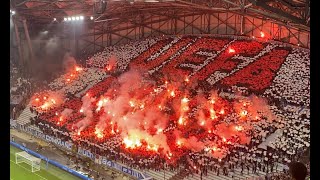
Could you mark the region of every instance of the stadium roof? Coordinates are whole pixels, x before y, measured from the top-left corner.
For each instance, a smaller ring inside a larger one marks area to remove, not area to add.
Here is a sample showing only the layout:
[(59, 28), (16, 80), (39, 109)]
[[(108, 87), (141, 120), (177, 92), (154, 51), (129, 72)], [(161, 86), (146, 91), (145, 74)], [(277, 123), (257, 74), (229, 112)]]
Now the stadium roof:
[(165, 15), (169, 17), (173, 15), (167, 10), (173, 10), (175, 11), (174, 15), (179, 16), (187, 12), (195, 12), (199, 11), (214, 12), (232, 12), (238, 14), (242, 14), (247, 16), (258, 17), (265, 19), (269, 19), (305, 30), (309, 32), (310, 26), (309, 27), (310, 18), (309, 14), (310, 8), (310, 0), (222, 0), (110, 0), (106, 1), (106, 8), (100, 12), (96, 11), (101, 7), (102, 0), (11, 0), (11, 8), (18, 12), (23, 17), (35, 23), (46, 23), (51, 22), (55, 17), (58, 21), (62, 21), (65, 17), (77, 15), (82, 15), (86, 17), (94, 16), (95, 22), (107, 21), (111, 21), (115, 23), (130, 19), (133, 21), (137, 21), (137, 14), (142, 15), (145, 11), (149, 14)]

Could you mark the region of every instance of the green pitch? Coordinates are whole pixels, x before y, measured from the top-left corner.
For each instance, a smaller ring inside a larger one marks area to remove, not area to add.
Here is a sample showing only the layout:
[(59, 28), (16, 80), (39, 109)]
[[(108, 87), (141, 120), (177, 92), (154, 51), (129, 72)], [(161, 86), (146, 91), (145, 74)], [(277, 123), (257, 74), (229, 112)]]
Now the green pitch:
[(80, 180), (80, 178), (76, 177), (69, 173), (49, 164), (47, 168), (46, 166), (46, 162), (42, 161), (41, 164), (41, 170), (33, 173), (31, 171), (31, 166), (25, 163), (21, 163), (17, 164), (15, 162), (15, 153), (17, 152), (21, 152), (21, 150), (10, 145), (10, 180)]

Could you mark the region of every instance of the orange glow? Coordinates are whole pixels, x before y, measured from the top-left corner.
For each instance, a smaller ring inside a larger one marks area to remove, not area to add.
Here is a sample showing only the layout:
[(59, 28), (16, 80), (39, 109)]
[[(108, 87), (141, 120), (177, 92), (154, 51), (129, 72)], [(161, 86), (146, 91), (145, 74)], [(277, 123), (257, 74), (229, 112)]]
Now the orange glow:
[(136, 106), (135, 105), (134, 101), (130, 100), (132, 101), (129, 101), (129, 105), (132, 107)]
[(229, 49), (229, 53), (235, 53), (235, 50), (234, 49), (230, 47)]
[(248, 112), (246, 110), (242, 110), (244, 111), (241, 111), (240, 115), (242, 116), (246, 116)]
[(110, 71), (111, 70), (111, 66), (109, 65), (106, 66), (107, 71)]
[(79, 137), (80, 135), (80, 131), (76, 134), (78, 134)]
[(243, 127), (241, 126), (235, 126), (235, 129), (238, 131), (242, 131), (243, 129)]
[(194, 166), (194, 169), (196, 169), (196, 166)]
[(103, 105), (103, 101), (101, 100), (99, 100), (97, 104), (98, 106), (102, 106)]
[(43, 99), (46, 100), (47, 98), (48, 97), (44, 96)]
[(83, 68), (76, 66), (75, 69), (77, 72), (84, 70), (83, 69)]
[(205, 121), (201, 121), (200, 126), (204, 126), (205, 125)]
[(157, 131), (157, 134), (159, 134), (163, 132), (163, 129), (159, 128)]
[(37, 98), (34, 100), (39, 101), (39, 98)]
[(54, 104), (56, 104), (56, 101), (53, 99), (51, 99), (51, 102)]
[(83, 113), (83, 109), (79, 109), (81, 110), (78, 112)]
[(55, 115), (58, 116), (58, 112), (56, 112)]
[(67, 82), (70, 82), (70, 79), (68, 77)]
[(185, 82), (189, 82), (189, 78), (187, 76), (185, 79)]
[(171, 96), (174, 97), (175, 97), (175, 93), (173, 89), (170, 93)]
[(225, 113), (224, 109), (221, 109), (220, 114), (224, 115), (223, 114)]
[(47, 102), (45, 103), (40, 107), (43, 109), (47, 109), (49, 106), (49, 104)]
[(222, 137), (224, 138), (222, 138), (224, 142), (226, 142), (226, 138)]
[(177, 140), (177, 145), (179, 146), (183, 145), (182, 144), (180, 140)]
[(181, 100), (183, 103), (187, 103), (189, 100), (189, 99), (185, 97)]
[(211, 130), (208, 130), (208, 133), (211, 133)]
[(124, 145), (125, 143), (126, 148), (131, 148), (138, 147), (142, 145), (139, 139), (138, 138), (132, 139), (127, 138), (129, 137), (125, 137), (123, 141)]
[(73, 74), (69, 75), (72, 77), (75, 75)]
[(62, 121), (63, 119), (62, 115), (59, 119), (59, 121)]
[(210, 118), (213, 120), (217, 118), (216, 114), (214, 109), (210, 109), (209, 112), (210, 110)]
[(260, 34), (261, 38), (265, 37), (265, 35), (261, 30)]
[(59, 122), (56, 124), (59, 125), (61, 123)]
[(210, 101), (211, 104), (214, 104), (215, 102), (214, 98), (213, 100), (212, 98)]
[(148, 143), (147, 148), (150, 150), (152, 150), (156, 152), (158, 151), (158, 146), (156, 145), (150, 146)]
[(98, 128), (96, 128), (95, 133), (98, 138), (103, 138), (103, 136), (104, 136), (102, 131)]
[(183, 123), (184, 118), (182, 117), (180, 117), (178, 121), (178, 122), (181, 126)]
[(103, 103), (106, 103), (110, 100), (108, 98), (104, 98), (103, 101)]

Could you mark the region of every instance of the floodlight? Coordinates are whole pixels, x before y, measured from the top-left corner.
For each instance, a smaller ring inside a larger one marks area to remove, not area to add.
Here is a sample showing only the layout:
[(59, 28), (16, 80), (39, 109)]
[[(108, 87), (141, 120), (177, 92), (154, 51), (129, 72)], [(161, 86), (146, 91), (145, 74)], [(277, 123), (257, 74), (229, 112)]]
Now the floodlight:
[(67, 18), (64, 18), (64, 21), (67, 21)]
[(74, 22), (75, 18), (75, 17), (71, 17), (71, 18)]
[(93, 20), (93, 16), (91, 16), (90, 19)]
[(82, 16), (80, 16), (80, 19), (83, 20), (85, 18)]
[(77, 16), (76, 19), (77, 20), (81, 19)]
[(67, 21), (71, 21), (71, 17), (66, 18), (69, 20)]

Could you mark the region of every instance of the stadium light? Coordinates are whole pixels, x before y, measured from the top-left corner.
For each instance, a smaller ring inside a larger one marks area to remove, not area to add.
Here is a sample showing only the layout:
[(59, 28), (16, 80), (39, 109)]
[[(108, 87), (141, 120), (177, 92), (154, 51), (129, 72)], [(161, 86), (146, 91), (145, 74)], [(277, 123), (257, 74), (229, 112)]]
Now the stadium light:
[(75, 21), (84, 20), (84, 16), (71, 16), (70, 17), (66, 17), (65, 16), (64, 21)]
[(53, 17), (53, 21), (56, 21), (58, 19), (54, 18)]
[(93, 16), (91, 16), (90, 19), (93, 20)]
[(15, 11), (11, 11), (12, 15), (16, 14), (15, 13)]

